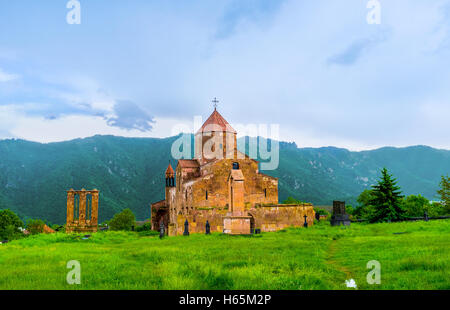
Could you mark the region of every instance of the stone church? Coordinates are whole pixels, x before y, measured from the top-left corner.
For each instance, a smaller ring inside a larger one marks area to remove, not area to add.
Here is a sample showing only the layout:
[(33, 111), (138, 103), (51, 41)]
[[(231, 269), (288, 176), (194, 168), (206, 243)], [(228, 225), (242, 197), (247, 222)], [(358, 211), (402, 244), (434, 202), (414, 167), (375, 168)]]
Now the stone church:
[(237, 150), (237, 133), (215, 108), (212, 113), (195, 135), (195, 154), (194, 159), (179, 159), (175, 169), (169, 164), (165, 173), (165, 199), (151, 205), (152, 228), (158, 231), (161, 223), (163, 223), (169, 235), (178, 235), (183, 233), (185, 221), (188, 220), (190, 233), (205, 233), (206, 220), (210, 224), (211, 232), (216, 231), (231, 234), (250, 234), (256, 229), (263, 231), (274, 231), (282, 229), (288, 226), (303, 226), (306, 220), (309, 225), (313, 225), (314, 213), (312, 204), (294, 205), (282, 205), (278, 203), (278, 179), (260, 172), (258, 162)]

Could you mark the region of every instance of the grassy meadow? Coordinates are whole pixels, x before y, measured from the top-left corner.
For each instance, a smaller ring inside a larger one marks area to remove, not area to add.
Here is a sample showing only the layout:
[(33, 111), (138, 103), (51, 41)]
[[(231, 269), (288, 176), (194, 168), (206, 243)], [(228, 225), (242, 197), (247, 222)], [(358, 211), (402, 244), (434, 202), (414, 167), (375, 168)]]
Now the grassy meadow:
[[(93, 234), (91, 238), (83, 240), (80, 235), (68, 235), (61, 233), (34, 236), (0, 245), (0, 289), (245, 289), (309, 290), (314, 289), (346, 289), (345, 280), (354, 279), (359, 289), (450, 289), (450, 220), (437, 220), (428, 222), (413, 222), (374, 224), (353, 224), (349, 227), (331, 227), (326, 221), (309, 228), (289, 228), (281, 231), (252, 236), (230, 236), (221, 234), (168, 237), (161, 240), (156, 236), (146, 236), (133, 232), (100, 232)], [(78, 260), (81, 265), (81, 285), (69, 285), (66, 281), (67, 270), (66, 265), (69, 260)], [(378, 260), (381, 264), (381, 285), (367, 285), (366, 276), (369, 271), (365, 266), (369, 260)]]

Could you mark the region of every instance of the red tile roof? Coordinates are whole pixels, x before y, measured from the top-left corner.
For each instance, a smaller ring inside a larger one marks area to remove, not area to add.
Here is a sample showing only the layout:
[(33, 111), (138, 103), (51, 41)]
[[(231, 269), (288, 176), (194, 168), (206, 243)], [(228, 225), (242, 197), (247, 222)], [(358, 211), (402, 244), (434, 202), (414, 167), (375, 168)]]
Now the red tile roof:
[(197, 160), (191, 160), (181, 159), (179, 160), (178, 161), (178, 165), (179, 165), (183, 168), (198, 168), (200, 166)]
[(197, 132), (198, 133), (207, 132), (218, 131), (236, 133), (236, 132), (229, 124), (221, 115), (216, 109), (214, 111)]
[(173, 175), (174, 173), (174, 171), (170, 163), (169, 164), (168, 168), (167, 168), (165, 173), (167, 174), (165, 175)]

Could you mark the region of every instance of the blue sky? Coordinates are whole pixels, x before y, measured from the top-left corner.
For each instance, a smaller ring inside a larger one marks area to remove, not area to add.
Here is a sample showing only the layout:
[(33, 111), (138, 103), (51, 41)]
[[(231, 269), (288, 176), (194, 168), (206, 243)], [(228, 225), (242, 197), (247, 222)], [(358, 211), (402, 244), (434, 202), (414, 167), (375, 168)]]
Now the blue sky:
[(147, 137), (163, 137), (171, 135), (173, 127), (180, 123), (192, 124), (195, 115), (206, 117), (212, 112), (211, 98), (219, 97), (219, 110), (231, 124), (280, 124), (280, 140), (295, 141), (300, 147), (337, 146), (354, 150), (371, 149), (383, 146), (404, 146), (422, 144), (450, 150), (450, 0), (381, 0), (381, 25), (370, 25), (366, 22), (367, 0), (302, 0), (120, 1), (81, 0), (81, 25), (70, 25), (66, 22), (67, 0), (50, 1), (0, 0), (0, 139), (12, 137), (44, 142), (59, 141), (98, 134)]

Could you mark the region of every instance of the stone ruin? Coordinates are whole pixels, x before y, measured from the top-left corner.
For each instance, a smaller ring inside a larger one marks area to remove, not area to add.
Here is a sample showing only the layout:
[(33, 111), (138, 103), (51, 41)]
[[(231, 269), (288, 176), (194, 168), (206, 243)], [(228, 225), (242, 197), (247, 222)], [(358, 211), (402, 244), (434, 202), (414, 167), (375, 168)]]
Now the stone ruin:
[(95, 189), (93, 190), (88, 190), (82, 189), (81, 191), (77, 191), (70, 189), (67, 193), (67, 212), (66, 233), (79, 232), (96, 232), (98, 228), (98, 209), (99, 191)]
[(337, 226), (341, 225), (348, 226), (350, 225), (350, 219), (348, 214), (346, 214), (345, 206), (345, 202), (341, 201), (333, 201), (333, 213), (330, 221), (332, 226)]

